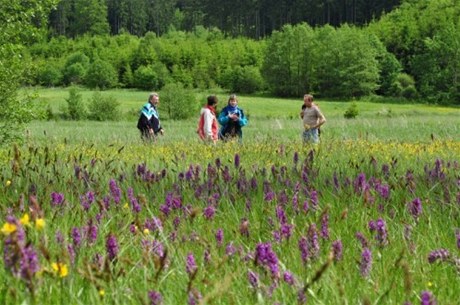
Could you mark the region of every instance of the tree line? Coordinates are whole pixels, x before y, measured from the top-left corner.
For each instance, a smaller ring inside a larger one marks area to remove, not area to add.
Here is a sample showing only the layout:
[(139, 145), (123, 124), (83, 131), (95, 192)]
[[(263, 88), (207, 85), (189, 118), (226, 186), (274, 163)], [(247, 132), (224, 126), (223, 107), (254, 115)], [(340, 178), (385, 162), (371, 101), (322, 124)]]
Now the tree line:
[(195, 27), (194, 31), (186, 32), (172, 29), (160, 36), (152, 32), (140, 37), (126, 33), (115, 35), (86, 35), (71, 39), (60, 36), (30, 46), (25, 56), (35, 68), (29, 84), (49, 86), (64, 86), (75, 84), (101, 89), (117, 87), (160, 90), (167, 83), (179, 83), (186, 88), (199, 88), (204, 89), (220, 87), (233, 92), (249, 93), (267, 91), (278, 96), (298, 96), (305, 92), (313, 92), (316, 96), (350, 98), (376, 94), (384, 96), (410, 98), (422, 98), (428, 101), (447, 104), (460, 101), (459, 73), (460, 69), (460, 36), (459, 23), (460, 9), (455, 0), (420, 1), (408, 1), (388, 14), (364, 27), (350, 25), (313, 27), (306, 23), (285, 26), (264, 39), (258, 40), (242, 37), (229, 38), (217, 28)]
[(80, 35), (89, 34), (110, 34), (115, 35), (126, 32), (133, 35), (142, 36), (149, 32), (153, 32), (158, 35), (162, 35), (172, 28), (183, 31), (191, 31), (197, 26), (203, 26), (207, 28), (215, 27), (227, 36), (242, 36), (258, 39), (269, 36), (274, 30), (279, 30), (286, 24), (294, 25), (305, 22), (313, 26), (321, 26), (327, 24), (334, 26), (338, 26), (345, 23), (359, 25), (364, 25), (381, 16), (384, 12), (388, 12), (400, 4), (402, 0), (305, 0), (301, 1), (289, 0), (151, 0), (61, 0), (49, 16), (49, 24), (51, 36), (62, 35), (73, 38)]

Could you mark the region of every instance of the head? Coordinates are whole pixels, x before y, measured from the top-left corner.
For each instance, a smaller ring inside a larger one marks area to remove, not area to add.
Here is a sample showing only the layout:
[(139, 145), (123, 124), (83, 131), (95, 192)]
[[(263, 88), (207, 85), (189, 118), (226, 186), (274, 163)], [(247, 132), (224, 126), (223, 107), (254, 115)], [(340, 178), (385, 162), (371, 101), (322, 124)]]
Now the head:
[(228, 105), (233, 106), (231, 107), (236, 107), (238, 104), (238, 100), (236, 95), (235, 94), (231, 94), (228, 101)]
[(218, 101), (217, 97), (215, 95), (211, 95), (207, 97), (207, 105), (209, 106), (213, 106), (217, 105)]
[(154, 92), (150, 93), (149, 97), (148, 102), (154, 106), (156, 106), (159, 102), (159, 97), (158, 93)]
[(311, 107), (313, 103), (313, 96), (309, 94), (305, 94), (304, 97), (304, 105), (307, 107)]

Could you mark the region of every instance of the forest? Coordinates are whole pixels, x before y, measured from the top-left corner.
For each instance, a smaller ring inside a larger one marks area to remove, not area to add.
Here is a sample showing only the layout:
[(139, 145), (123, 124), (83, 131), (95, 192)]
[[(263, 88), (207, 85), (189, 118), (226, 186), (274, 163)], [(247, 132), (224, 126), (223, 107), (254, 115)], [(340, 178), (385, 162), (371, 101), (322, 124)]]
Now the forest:
[(153, 32), (160, 36), (166, 33), (172, 28), (184, 31), (193, 31), (196, 26), (203, 26), (207, 28), (217, 28), (225, 34), (233, 37), (242, 36), (257, 39), (269, 36), (274, 30), (279, 30), (286, 24), (296, 24), (304, 22), (312, 26), (321, 26), (327, 24), (338, 26), (345, 23), (359, 25), (365, 25), (401, 4), (401, 0), (306, 0), (302, 1), (288, 0), (275, 1), (271, 0), (232, 1), (226, 0), (215, 1), (207, 0), (61, 0), (49, 16), (50, 34), (54, 36), (61, 35), (72, 38), (84, 34), (108, 34), (115, 35), (125, 32), (138, 36), (142, 36), (149, 32)]
[[(351, 1), (341, 9), (334, 1), (324, 2), (326, 6), (310, 1), (288, 3), (248, 2), (265, 8), (259, 12), (265, 26), (246, 23), (243, 13), (254, 16), (254, 11), (249, 7), (241, 11), (227, 7), (226, 1), (214, 3), (229, 14), (223, 16), (206, 1), (155, 1), (148, 5), (147, 1), (121, 1), (74, 0), (60, 2), (49, 15), (48, 38), (35, 42), (25, 51), (32, 66), (36, 66), (28, 85), (65, 86), (74, 84), (103, 89), (116, 87), (145, 89), (160, 89), (167, 83), (181, 83), (184, 87), (205, 89), (217, 86), (233, 92), (251, 93), (264, 91), (279, 96), (298, 96), (305, 92), (311, 92), (322, 97), (349, 98), (373, 95), (418, 99), (444, 104), (451, 104), (460, 101), (459, 85), (460, 57), (459, 4), (452, 0), (422, 1), (404, 1), (400, 4), (382, 0), (378, 6), (362, 1)], [(232, 2), (233, 7), (241, 9), (245, 4)], [(261, 35), (253, 35), (245, 30), (255, 29)], [(199, 21), (189, 21), (200, 14)], [(172, 14), (167, 17), (153, 13)], [(309, 16), (313, 11), (316, 17)], [(278, 15), (271, 15), (275, 10)]]

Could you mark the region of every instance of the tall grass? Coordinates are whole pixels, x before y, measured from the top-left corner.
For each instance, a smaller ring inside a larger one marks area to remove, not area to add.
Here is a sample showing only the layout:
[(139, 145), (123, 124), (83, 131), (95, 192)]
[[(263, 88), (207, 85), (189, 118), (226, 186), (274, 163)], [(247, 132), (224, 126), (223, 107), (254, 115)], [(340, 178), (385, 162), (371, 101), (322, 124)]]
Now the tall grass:
[[(319, 102), (328, 120), (322, 129), (321, 144), (317, 146), (303, 145), (300, 140), (299, 103), (295, 101), (254, 98), (253, 102), (270, 110), (253, 111), (249, 98), (242, 97), (241, 104), (251, 115), (242, 144), (231, 142), (204, 146), (195, 134), (196, 120), (183, 121), (163, 120), (167, 132), (154, 143), (141, 143), (134, 120), (115, 122), (73, 122), (67, 121), (35, 122), (30, 125), (24, 145), (0, 149), (0, 160), (5, 166), (0, 169), (1, 265), (0, 304), (159, 304), (152, 293), (160, 293), (164, 304), (386, 304), (421, 303), (422, 294), (429, 293), (441, 304), (456, 304), (459, 299), (460, 192), (458, 188), (460, 147), (456, 109), (440, 110), (416, 106), (416, 112), (401, 104), (400, 112), (376, 114), (383, 105), (363, 104), (363, 113), (354, 120), (345, 120), (334, 102)], [(373, 255), (368, 274), (362, 273), (365, 249)], [(340, 259), (332, 246), (340, 241), (343, 251)], [(301, 241), (307, 241), (306, 252), (300, 252)], [(222, 243), (216, 235), (221, 228), (223, 235)], [(283, 112), (292, 109), (292, 118)], [(191, 262), (191, 255), (195, 260), (196, 270)]]

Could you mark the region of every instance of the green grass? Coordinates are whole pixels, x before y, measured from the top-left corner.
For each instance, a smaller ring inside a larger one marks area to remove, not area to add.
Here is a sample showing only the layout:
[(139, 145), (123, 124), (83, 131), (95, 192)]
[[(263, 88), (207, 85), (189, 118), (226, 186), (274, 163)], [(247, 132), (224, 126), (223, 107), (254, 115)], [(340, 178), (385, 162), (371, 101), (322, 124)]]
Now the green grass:
[[(356, 140), (361, 139), (376, 141), (426, 142), (433, 140), (458, 140), (460, 136), (460, 109), (420, 104), (386, 104), (357, 101), (359, 116), (354, 119), (344, 119), (343, 114), (349, 106), (349, 102), (317, 100), (328, 121), (322, 128), (322, 141)], [(112, 95), (121, 103), (121, 111), (126, 114), (123, 120), (118, 122), (66, 121), (34, 121), (28, 127), (27, 137), (31, 141), (59, 141), (64, 139), (71, 142), (93, 142), (110, 144), (116, 142), (131, 144), (139, 142), (139, 135), (136, 127), (137, 117), (136, 113), (145, 102), (149, 92), (129, 90), (110, 90), (101, 93), (105, 95)], [(249, 118), (249, 125), (243, 129), (245, 141), (270, 141), (274, 139), (282, 142), (299, 141), (302, 126), (298, 115), (303, 99), (286, 99), (252, 96), (239, 96), (240, 104)], [(199, 142), (195, 133), (199, 110), (194, 118), (182, 122), (168, 119), (160, 101), (159, 110), (166, 133), (159, 143), (168, 143), (178, 141)], [(54, 112), (58, 113), (68, 97), (68, 89), (55, 88), (51, 89), (37, 89), (38, 101), (50, 104)], [(85, 101), (91, 98), (93, 91), (81, 89), (81, 93)], [(221, 92), (217, 92), (220, 101), (219, 108), (225, 105), (226, 95)], [(206, 94), (197, 91), (197, 96), (203, 98)]]
[[(458, 172), (460, 150), (458, 109), (419, 105), (393, 105), (358, 102), (361, 113), (355, 120), (343, 119), (343, 112), (349, 104), (335, 101), (318, 101), (328, 120), (322, 129), (322, 144), (315, 146), (303, 145), (300, 138), (299, 100), (241, 96), (241, 105), (250, 115), (249, 124), (244, 130), (244, 143), (219, 143), (215, 146), (202, 144), (195, 133), (198, 117), (185, 121), (163, 120), (166, 134), (153, 144), (143, 144), (135, 127), (136, 118), (117, 122), (34, 121), (28, 126), (25, 143), (0, 149), (0, 160), (4, 165), (0, 170), (0, 226), (4, 226), (8, 215), (19, 219), (28, 213), (32, 223), (24, 228), (24, 233), (1, 234), (0, 304), (149, 304), (148, 292), (154, 290), (161, 293), (165, 304), (186, 304), (190, 292), (203, 295), (203, 304), (297, 304), (298, 292), (309, 284), (306, 290), (307, 304), (402, 304), (407, 301), (419, 305), (421, 292), (427, 290), (433, 293), (439, 304), (456, 304), (460, 297), (458, 271), (452, 260), (458, 259), (457, 236), (460, 223)], [(319, 235), (324, 215), (328, 215), (329, 238), (319, 238), (320, 249), (317, 256), (303, 263), (297, 242), (315, 225)], [(13, 275), (15, 270), (5, 258), (8, 253), (19, 267), (25, 245), (30, 245), (39, 256), (40, 270), (31, 277)], [(257, 244), (270, 242), (279, 262), (280, 279), (274, 280), (269, 269), (257, 263), (254, 257)], [(372, 252), (373, 262), (369, 277), (360, 276), (360, 263), (363, 247), (356, 237), (357, 232), (363, 233)], [(369, 230), (369, 222), (380, 218), (386, 221), (388, 243), (379, 246), (374, 232)], [(133, 96), (132, 106), (140, 107), (148, 92), (111, 91), (125, 106)], [(273, 234), (281, 230), (280, 209), (286, 214), (286, 224), (292, 225), (292, 235), (277, 243)], [(107, 259), (107, 239), (110, 234), (117, 237), (119, 251), (114, 262)], [(447, 248), (452, 259), (429, 264), (428, 257), (432, 250)], [(335, 239), (343, 242), (343, 259), (337, 262), (330, 262), (330, 248)], [(186, 272), (186, 258), (192, 252), (199, 269), (192, 278)], [(62, 279), (52, 269), (52, 263), (58, 261), (67, 264), (70, 273)], [(421, 199), (422, 213), (415, 219), (407, 207), (416, 197)], [(148, 247), (160, 241), (167, 252), (166, 260), (162, 261), (157, 253)], [(113, 179), (121, 190), (121, 201), (117, 204), (109, 185)], [(56, 207), (50, 203), (53, 191), (63, 194), (66, 201)], [(248, 280), (248, 271), (256, 272), (260, 278), (258, 288), (252, 288)], [(90, 243), (86, 230), (90, 224), (97, 225), (97, 238)], [(296, 282), (292, 286), (282, 281), (285, 270), (293, 273)], [(83, 243), (75, 247), (73, 228), (81, 231)], [(95, 200), (86, 211), (82, 203), (91, 191)], [(219, 246), (214, 235), (218, 229), (224, 230), (224, 244)], [(40, 91), (59, 104), (57, 93), (50, 89)], [(214, 218), (206, 219), (203, 211), (211, 205), (215, 208)], [(44, 218), (47, 226), (40, 231), (33, 223), (38, 218)], [(250, 236), (241, 235), (241, 223), (247, 219)], [(312, 190), (318, 193), (318, 207), (313, 209)], [(236, 248), (236, 254), (229, 255), (226, 248), (231, 242)], [(162, 230), (151, 226), (154, 218), (161, 220)], [(389, 197), (385, 198), (380, 191), (381, 186), (390, 188)], [(141, 205), (140, 213), (133, 210), (133, 201)], [(209, 263), (204, 260), (205, 250), (211, 254)], [(71, 244), (77, 249), (75, 258), (69, 249)], [(62, 244), (55, 238), (59, 232), (63, 237)], [(27, 242), (14, 244), (24, 236)], [(234, 165), (237, 154), (241, 165)], [(364, 181), (361, 190), (357, 181)]]

